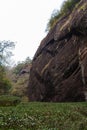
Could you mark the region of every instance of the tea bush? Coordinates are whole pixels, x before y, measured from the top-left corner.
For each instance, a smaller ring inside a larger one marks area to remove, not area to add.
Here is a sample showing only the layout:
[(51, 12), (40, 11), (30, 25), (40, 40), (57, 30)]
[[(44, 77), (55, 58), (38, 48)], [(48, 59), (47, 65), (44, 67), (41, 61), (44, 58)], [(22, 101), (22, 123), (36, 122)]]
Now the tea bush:
[(21, 101), (22, 100), (18, 97), (9, 95), (3, 95), (1, 96), (0, 97), (0, 106), (14, 106), (18, 105)]
[(14, 107), (0, 107), (0, 130), (87, 130), (87, 103), (44, 103), (35, 102), (31, 103), (22, 103)]

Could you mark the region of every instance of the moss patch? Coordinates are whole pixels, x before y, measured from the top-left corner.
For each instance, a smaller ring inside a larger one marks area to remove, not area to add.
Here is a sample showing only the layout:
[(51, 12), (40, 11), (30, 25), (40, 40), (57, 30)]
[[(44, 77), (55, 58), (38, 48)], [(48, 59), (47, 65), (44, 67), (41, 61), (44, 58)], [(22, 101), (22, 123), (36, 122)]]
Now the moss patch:
[(78, 10), (79, 13), (81, 10), (83, 11), (87, 10), (86, 9), (87, 4), (85, 3), (81, 6), (80, 7)]

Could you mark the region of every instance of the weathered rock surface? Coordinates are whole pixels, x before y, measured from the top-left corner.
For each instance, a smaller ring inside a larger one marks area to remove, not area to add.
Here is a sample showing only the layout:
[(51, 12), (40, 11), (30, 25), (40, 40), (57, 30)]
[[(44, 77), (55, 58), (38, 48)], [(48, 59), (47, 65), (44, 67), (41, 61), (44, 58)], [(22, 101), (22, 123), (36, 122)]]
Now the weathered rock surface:
[(31, 69), (30, 74), (29, 91), (28, 89), (29, 100), (32, 101), (51, 101), (55, 102), (74, 101), (84, 101), (86, 100), (86, 96), (87, 78), (87, 0), (81, 0), (81, 1), (75, 8), (72, 12), (72, 13), (60, 19), (55, 26), (42, 41), (35, 55), (33, 60)]

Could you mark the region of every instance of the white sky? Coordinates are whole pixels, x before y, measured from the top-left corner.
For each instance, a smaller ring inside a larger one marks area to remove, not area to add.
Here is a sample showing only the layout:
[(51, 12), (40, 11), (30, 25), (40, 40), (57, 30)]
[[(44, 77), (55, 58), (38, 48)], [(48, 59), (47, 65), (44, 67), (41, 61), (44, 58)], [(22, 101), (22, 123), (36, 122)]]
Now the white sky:
[(60, 7), (62, 3), (64, 0), (0, 0), (0, 41), (3, 40), (10, 40), (16, 42), (17, 42), (16, 45), (14, 52), (14, 56), (13, 58), (17, 63), (17, 61), (21, 61), (25, 60), (28, 55), (32, 59), (41, 41), (45, 36), (46, 34), (45, 30), (49, 19), (51, 15), (53, 10), (56, 9), (60, 9)]

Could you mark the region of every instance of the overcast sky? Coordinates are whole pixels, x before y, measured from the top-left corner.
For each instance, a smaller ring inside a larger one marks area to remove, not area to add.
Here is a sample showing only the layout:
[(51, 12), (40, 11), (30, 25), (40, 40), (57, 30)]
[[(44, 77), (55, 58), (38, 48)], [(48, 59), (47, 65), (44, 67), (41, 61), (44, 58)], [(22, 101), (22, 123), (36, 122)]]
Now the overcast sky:
[(13, 58), (17, 63), (17, 61), (21, 61), (25, 60), (28, 55), (32, 59), (41, 41), (45, 36), (46, 34), (45, 30), (48, 22), (53, 10), (56, 9), (60, 9), (61, 5), (62, 4), (64, 0), (0, 0), (0, 40), (10, 40), (16, 42), (17, 42), (15, 48), (14, 52), (14, 56)]

